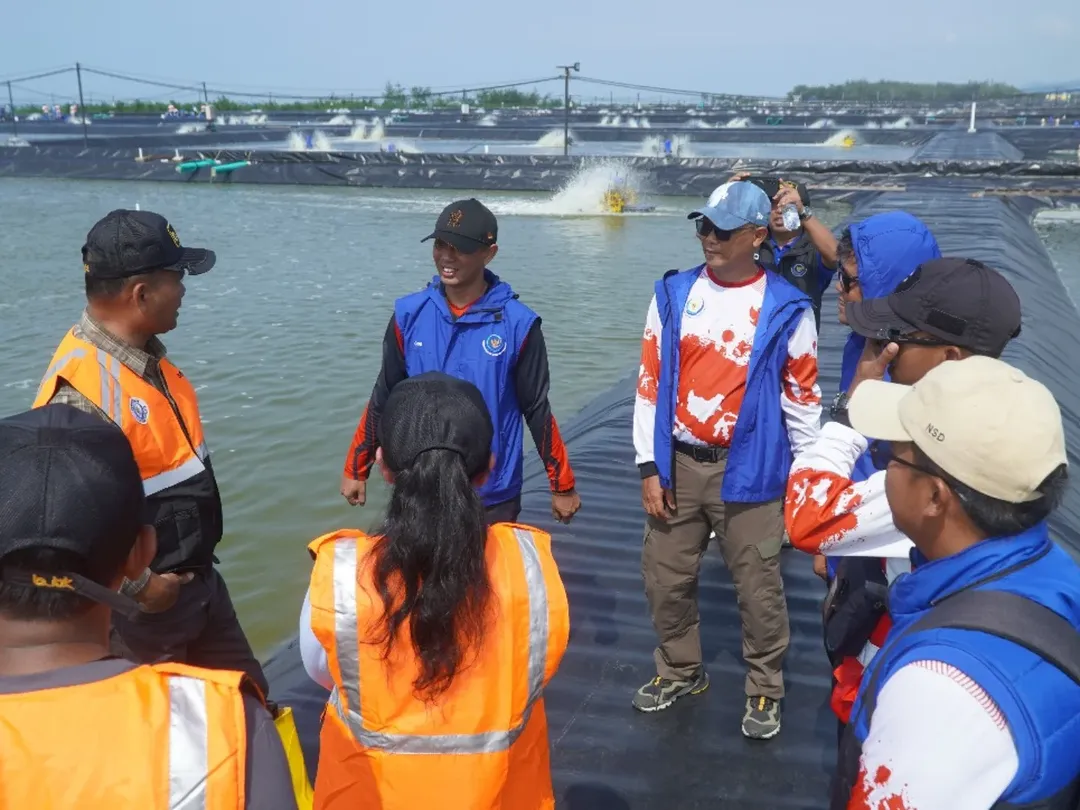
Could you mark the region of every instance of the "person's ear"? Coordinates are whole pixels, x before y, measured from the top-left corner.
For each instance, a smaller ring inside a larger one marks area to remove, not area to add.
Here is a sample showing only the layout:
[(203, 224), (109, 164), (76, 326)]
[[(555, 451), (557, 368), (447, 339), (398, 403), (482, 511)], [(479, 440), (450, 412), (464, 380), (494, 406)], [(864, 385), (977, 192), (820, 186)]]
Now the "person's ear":
[(393, 485), (395, 478), (393, 473), (389, 468), (385, 461), (382, 448), (381, 446), (376, 449), (376, 455), (375, 460), (379, 467), (381, 475), (387, 483)]
[(485, 258), (485, 266), (494, 260), (497, 254), (499, 249), (497, 244), (490, 247)]
[(757, 248), (764, 242), (768, 235), (768, 229), (764, 227), (755, 228), (754, 247)]
[(935, 476), (927, 476), (928, 494), (929, 495), (924, 506), (924, 514), (927, 519), (934, 520), (939, 520), (943, 518), (948, 510), (950, 501), (956, 497), (951, 489), (942, 479)]

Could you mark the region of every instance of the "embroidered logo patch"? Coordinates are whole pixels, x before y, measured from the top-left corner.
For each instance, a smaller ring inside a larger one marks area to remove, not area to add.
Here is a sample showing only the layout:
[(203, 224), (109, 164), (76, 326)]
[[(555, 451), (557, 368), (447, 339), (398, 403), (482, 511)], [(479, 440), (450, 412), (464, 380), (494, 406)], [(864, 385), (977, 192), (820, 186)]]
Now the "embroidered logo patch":
[(704, 309), (704, 300), (699, 296), (694, 296), (688, 300), (685, 308), (685, 312), (687, 315), (694, 316), (698, 315)]
[(131, 397), (129, 405), (130, 411), (134, 419), (140, 424), (147, 424), (150, 412), (147, 403), (138, 397)]
[(502, 337), (496, 334), (492, 334), (483, 340), (482, 347), (484, 352), (490, 356), (495, 357), (502, 355), (506, 350), (507, 343)]
[(807, 266), (801, 263), (796, 263), (791, 270), (792, 275), (798, 277), (802, 277), (806, 274), (807, 270)]
[(179, 238), (171, 224), (167, 224), (167, 228), (166, 229), (169, 236), (174, 245), (179, 248), (181, 246)]
[(451, 213), (448, 219), (448, 224), (451, 228), (455, 228), (459, 226), (463, 218), (463, 210), (457, 209)]

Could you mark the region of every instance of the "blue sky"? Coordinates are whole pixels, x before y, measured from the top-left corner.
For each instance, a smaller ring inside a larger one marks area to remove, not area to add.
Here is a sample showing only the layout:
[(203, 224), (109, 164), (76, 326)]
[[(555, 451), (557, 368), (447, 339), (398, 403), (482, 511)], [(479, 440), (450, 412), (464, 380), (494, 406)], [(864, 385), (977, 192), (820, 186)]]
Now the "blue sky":
[[(15, 0), (17, 11), (4, 15), (0, 81), (79, 62), (98, 68), (181, 83), (206, 81), (211, 87), (243, 91), (312, 94), (334, 90), (379, 92), (387, 80), (446, 89), (553, 75), (555, 65), (580, 61), (583, 76), (702, 91), (780, 95), (796, 84), (840, 82), (849, 78), (884, 78), (914, 81), (996, 79), (1020, 85), (1080, 79), (1080, 0), (903, 0), (830, 0), (696, 4), (626, 0), (551, 0), (525, 3), (490, 0), (398, 0), (391, 2), (324, 0), (307, 5), (294, 0), (193, 0), (167, 4), (130, 0)], [(169, 92), (96, 76), (86, 76), (86, 98), (168, 98)], [(26, 82), (16, 99), (29, 101), (34, 92), (72, 94), (73, 75)], [(587, 98), (608, 96), (607, 88), (577, 84), (573, 89)], [(544, 89), (560, 94), (562, 85), (552, 83)]]

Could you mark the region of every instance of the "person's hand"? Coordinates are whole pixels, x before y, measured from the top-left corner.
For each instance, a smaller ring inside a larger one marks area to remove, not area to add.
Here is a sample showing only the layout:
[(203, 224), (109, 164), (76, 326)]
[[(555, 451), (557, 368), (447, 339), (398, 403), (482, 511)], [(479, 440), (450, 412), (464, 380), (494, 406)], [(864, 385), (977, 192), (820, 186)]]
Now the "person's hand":
[(575, 490), (570, 490), (569, 492), (552, 494), (552, 516), (561, 523), (568, 524), (581, 507), (581, 501), (580, 497)]
[(824, 581), (828, 582), (827, 560), (825, 555), (817, 554), (813, 556), (813, 572)]
[(174, 606), (178, 599), (181, 587), (191, 581), (194, 575), (191, 571), (183, 574), (171, 573), (160, 574), (152, 573), (146, 587), (135, 597), (143, 612), (150, 613), (160, 613), (168, 610)]
[(366, 480), (356, 480), (346, 475), (342, 479), (340, 491), (350, 505), (357, 506), (363, 506), (366, 501)]
[(786, 205), (791, 204), (795, 206), (797, 212), (801, 215), (805, 210), (796, 186), (782, 184), (780, 189), (773, 199), (776, 206), (781, 209)]
[(671, 517), (675, 509), (674, 496), (671, 490), (662, 488), (659, 476), (655, 475), (642, 480), (642, 501), (644, 509), (648, 515), (660, 520), (666, 520)]
[(879, 350), (880, 343), (868, 339), (848, 390), (849, 399), (853, 394), (855, 390), (865, 380), (883, 380), (889, 365), (899, 352), (899, 344), (892, 342), (888, 343), (884, 348)]

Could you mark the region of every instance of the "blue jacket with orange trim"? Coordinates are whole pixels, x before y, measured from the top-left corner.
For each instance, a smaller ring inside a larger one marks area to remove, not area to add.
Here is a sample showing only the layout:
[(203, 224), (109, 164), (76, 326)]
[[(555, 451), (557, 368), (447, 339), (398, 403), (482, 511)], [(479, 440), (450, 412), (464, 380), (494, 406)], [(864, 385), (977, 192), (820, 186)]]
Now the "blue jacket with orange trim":
[(529, 427), (555, 492), (568, 492), (576, 485), (548, 398), (550, 376), (540, 317), (520, 301), (509, 285), (487, 269), (488, 291), (458, 318), (451, 310), (438, 276), (423, 290), (398, 299), (383, 344), (383, 366), (348, 453), (344, 475), (359, 480), (366, 478), (375, 454), (377, 421), (393, 386), (405, 378), (429, 371), (440, 371), (476, 384), (488, 405), (495, 429), (492, 449), (497, 465), (479, 492), (487, 507), (517, 498), (522, 488), (523, 443), (523, 416)]

